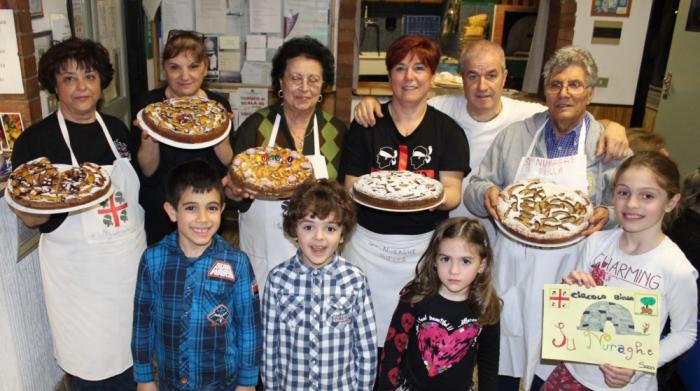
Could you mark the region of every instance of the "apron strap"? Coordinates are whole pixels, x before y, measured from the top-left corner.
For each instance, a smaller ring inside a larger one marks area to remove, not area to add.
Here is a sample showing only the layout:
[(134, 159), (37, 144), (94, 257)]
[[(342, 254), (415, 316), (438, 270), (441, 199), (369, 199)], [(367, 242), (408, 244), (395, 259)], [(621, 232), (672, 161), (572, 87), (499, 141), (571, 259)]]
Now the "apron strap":
[(314, 155), (321, 155), (320, 149), (319, 132), (318, 128), (317, 117), (315, 113), (314, 114), (313, 123), (314, 143)]
[(281, 119), (281, 114), (277, 113), (273, 127), (270, 137), (270, 139), (267, 146), (272, 148), (275, 144)]

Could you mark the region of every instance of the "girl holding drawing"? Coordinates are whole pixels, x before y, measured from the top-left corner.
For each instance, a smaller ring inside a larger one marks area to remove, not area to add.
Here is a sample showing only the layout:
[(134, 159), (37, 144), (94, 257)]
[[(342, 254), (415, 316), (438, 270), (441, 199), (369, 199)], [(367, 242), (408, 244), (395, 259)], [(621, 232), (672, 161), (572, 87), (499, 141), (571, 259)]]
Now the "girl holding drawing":
[[(692, 346), (696, 337), (697, 298), (695, 281), (699, 275), (676, 244), (662, 232), (663, 221), (674, 215), (680, 199), (679, 173), (676, 164), (667, 157), (657, 152), (642, 152), (626, 160), (618, 169), (614, 182), (614, 202), (615, 214), (621, 228), (593, 233), (586, 242), (575, 271), (564, 278), (564, 283), (582, 285), (589, 287), (602, 285), (640, 289), (658, 290), (661, 300), (661, 324), (671, 317), (672, 331), (660, 342), (658, 367), (680, 355)], [(657, 376), (607, 364), (596, 365), (567, 362), (558, 365), (541, 390), (580, 390), (618, 388), (625, 390), (657, 390)], [(650, 278), (638, 278), (644, 274)]]

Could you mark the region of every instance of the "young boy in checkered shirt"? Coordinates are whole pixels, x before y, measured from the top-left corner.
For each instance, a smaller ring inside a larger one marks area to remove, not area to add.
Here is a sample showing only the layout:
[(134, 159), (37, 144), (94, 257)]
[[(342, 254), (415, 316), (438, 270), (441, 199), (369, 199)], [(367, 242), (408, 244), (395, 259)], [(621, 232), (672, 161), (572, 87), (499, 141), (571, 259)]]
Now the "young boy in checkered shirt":
[(293, 257), (271, 270), (268, 276), (263, 297), (263, 382), (267, 391), (298, 390), (371, 390), (375, 379), (377, 352), (375, 320), (367, 281), (363, 272), (339, 256), (336, 249), (356, 223), (355, 205), (346, 191), (336, 182), (322, 180), (300, 186), (295, 192), (284, 215), (283, 227), (286, 233), (298, 241), (298, 251)]

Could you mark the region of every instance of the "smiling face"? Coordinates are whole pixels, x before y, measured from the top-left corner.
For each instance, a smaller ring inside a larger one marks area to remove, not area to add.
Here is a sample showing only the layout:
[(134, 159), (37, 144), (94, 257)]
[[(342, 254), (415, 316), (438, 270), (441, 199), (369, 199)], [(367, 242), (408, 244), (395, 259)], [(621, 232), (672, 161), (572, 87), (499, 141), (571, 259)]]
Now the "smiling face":
[[(585, 115), (587, 105), (591, 102), (593, 94), (593, 89), (586, 85), (586, 75), (584, 69), (578, 65), (572, 65), (553, 75), (552, 75), (545, 89), (546, 102), (556, 131), (562, 134), (564, 134), (576, 127), (583, 119)], [(562, 86), (558, 91), (550, 86)]]
[(75, 61), (71, 60), (65, 64), (55, 76), (56, 82), (56, 94), (58, 98), (61, 111), (67, 120), (80, 123), (89, 123), (94, 122), (97, 103), (101, 96), (100, 76), (96, 70), (81, 68)]
[(182, 194), (176, 208), (166, 201), (164, 207), (171, 221), (176, 222), (178, 231), (178, 244), (187, 257), (193, 258), (198, 257), (208, 248), (219, 227), (224, 206), (221, 202), (221, 196), (218, 190), (211, 190), (207, 192), (194, 192), (190, 185)]
[(419, 58), (410, 53), (392, 68), (389, 74), (389, 81), (393, 94), (393, 98), (401, 103), (420, 103), (426, 101), (428, 93), (435, 75), (427, 65), (423, 64)]
[(467, 109), (471, 117), (478, 121), (486, 122), (492, 119), (501, 111), (501, 98), (506, 80), (507, 76), (507, 72), (502, 66), (502, 60), (496, 51), (485, 48), (473, 54), (464, 61), (463, 66), (463, 87), (465, 96), (468, 102)]
[(286, 109), (291, 109), (296, 112), (309, 112), (314, 110), (321, 94), (323, 82), (323, 72), (321, 64), (316, 60), (302, 56), (298, 56), (287, 60), (286, 67), (283, 77), (279, 80), (283, 95), (283, 102)]
[(634, 166), (629, 168), (620, 175), (614, 189), (614, 204), (616, 217), (626, 233), (634, 235), (644, 239), (652, 240), (659, 235), (663, 235), (661, 229), (664, 215), (674, 209), (678, 202), (680, 194), (675, 195), (669, 199), (667, 191), (660, 187), (653, 171), (643, 166)]
[(342, 240), (342, 227), (335, 218), (335, 214), (331, 213), (325, 219), (321, 219), (307, 215), (297, 223), (296, 236), (302, 255), (302, 259), (305, 265), (314, 268), (319, 268), (324, 266), (330, 261)]
[(485, 270), (487, 262), (479, 256), (478, 250), (471, 244), (460, 238), (445, 238), (440, 242), (436, 259), (437, 272), (441, 285), (438, 291), (444, 298), (455, 301), (462, 301), (468, 298), (470, 286), (477, 276), (477, 274)]
[(173, 97), (186, 97), (196, 95), (202, 84), (207, 71), (208, 64), (204, 59), (198, 60), (189, 52), (183, 51), (176, 56), (165, 61), (163, 65), (168, 86), (174, 95)]

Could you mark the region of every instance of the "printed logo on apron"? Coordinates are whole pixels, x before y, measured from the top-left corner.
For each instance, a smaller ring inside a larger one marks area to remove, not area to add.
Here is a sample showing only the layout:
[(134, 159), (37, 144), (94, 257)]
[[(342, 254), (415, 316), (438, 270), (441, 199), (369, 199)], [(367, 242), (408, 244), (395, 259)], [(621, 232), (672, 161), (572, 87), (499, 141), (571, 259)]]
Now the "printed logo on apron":
[(128, 216), (127, 212), (128, 204), (125, 199), (123, 194), (121, 191), (117, 191), (109, 197), (110, 198), (99, 204), (99, 208), (97, 210), (97, 218), (101, 217), (101, 221), (104, 226), (108, 228), (112, 227), (119, 228), (128, 221)]

